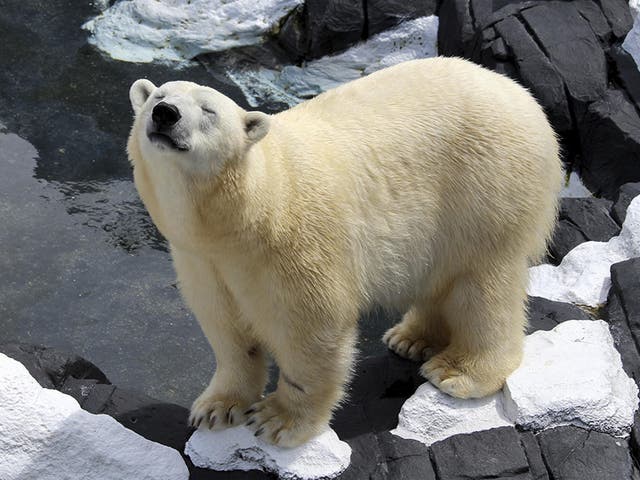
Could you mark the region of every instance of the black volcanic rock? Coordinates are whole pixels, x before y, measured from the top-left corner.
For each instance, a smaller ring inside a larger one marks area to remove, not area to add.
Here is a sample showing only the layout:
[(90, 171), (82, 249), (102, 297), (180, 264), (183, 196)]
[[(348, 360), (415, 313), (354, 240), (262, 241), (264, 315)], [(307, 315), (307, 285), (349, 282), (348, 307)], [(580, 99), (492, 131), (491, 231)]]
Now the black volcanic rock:
[(69, 382), (76, 380), (86, 380), (93, 384), (109, 384), (110, 382), (101, 370), (93, 364), (85, 359), (76, 355), (66, 353), (54, 348), (21, 343), (6, 343), (0, 345), (0, 352), (22, 363), (27, 369), (32, 377), (44, 388), (62, 389)]
[[(561, 140), (565, 163), (576, 164), (586, 185), (599, 196), (613, 198), (621, 184), (640, 180), (640, 118), (640, 75), (631, 56), (620, 47), (621, 41), (632, 25), (629, 7), (624, 0), (529, 1), (443, 0), (439, 10), (438, 48), (441, 55), (463, 57), (515, 79), (529, 89), (543, 107)], [(579, 234), (569, 231), (570, 244), (583, 240)]]
[(477, 478), (512, 479), (531, 480), (531, 471), (517, 431), (511, 427), (501, 427), (488, 430), (466, 434), (456, 435), (435, 443), (431, 447), (431, 452), (438, 480), (459, 480)]
[(585, 430), (572, 426), (566, 426), (543, 431), (538, 437), (544, 459), (552, 478), (556, 480), (583, 480), (587, 479), (602, 480), (620, 480), (631, 479), (633, 467), (626, 440), (613, 437), (603, 433)]
[(602, 99), (591, 104), (588, 109), (578, 128), (582, 152), (581, 167), (581, 176), (586, 186), (591, 190), (608, 198), (615, 198), (619, 187), (628, 182), (640, 181), (640, 119), (637, 108), (621, 90), (608, 90)]
[(352, 449), (351, 464), (344, 473), (337, 478), (341, 480), (362, 480), (366, 479), (385, 480), (437, 480), (430, 460), (428, 447), (417, 441), (404, 439), (387, 432), (382, 432), (377, 434), (369, 433), (350, 439), (348, 442)]
[(547, 331), (552, 329), (562, 322), (569, 320), (590, 320), (589, 315), (579, 307), (569, 303), (558, 302), (539, 297), (529, 297), (528, 302), (528, 313), (529, 325), (526, 333), (533, 333), (534, 331), (543, 330)]
[(581, 243), (587, 241), (607, 241), (614, 236), (619, 235), (620, 227), (611, 217), (609, 213), (612, 204), (609, 200), (592, 197), (585, 198), (563, 198), (561, 202), (558, 221), (549, 250), (553, 263), (558, 264), (567, 253)]
[(559, 2), (551, 1), (522, 11), (523, 18), (538, 44), (564, 81), (570, 100), (574, 102), (585, 103), (595, 101), (603, 95), (607, 85), (607, 66), (605, 56), (600, 44), (588, 22), (583, 18), (573, 2)]
[(378, 432), (392, 429), (397, 426), (398, 414), (405, 400), (412, 396), (420, 385), (426, 381), (419, 373), (419, 364), (401, 358), (390, 352), (385, 354), (360, 360), (356, 365), (356, 374), (348, 387), (346, 402), (335, 412), (331, 425), (341, 439), (350, 439), (369, 432)]
[(566, 131), (572, 128), (572, 119), (566, 95), (564, 82), (560, 74), (541, 49), (531, 37), (522, 21), (514, 16), (509, 16), (495, 25), (495, 29), (513, 54), (515, 67), (520, 81), (526, 86), (530, 88), (532, 92), (545, 108), (554, 126), (560, 131)]
[(620, 187), (610, 212), (612, 218), (621, 226), (626, 218), (626, 212), (629, 205), (634, 198), (640, 194), (640, 181), (635, 183), (628, 183)]
[(306, 0), (303, 6), (296, 9), (289, 15), (283, 24), (278, 35), (279, 44), (288, 51), (294, 59), (311, 58), (316, 58), (343, 50), (364, 38), (366, 34), (366, 19), (362, 3), (345, 0)]

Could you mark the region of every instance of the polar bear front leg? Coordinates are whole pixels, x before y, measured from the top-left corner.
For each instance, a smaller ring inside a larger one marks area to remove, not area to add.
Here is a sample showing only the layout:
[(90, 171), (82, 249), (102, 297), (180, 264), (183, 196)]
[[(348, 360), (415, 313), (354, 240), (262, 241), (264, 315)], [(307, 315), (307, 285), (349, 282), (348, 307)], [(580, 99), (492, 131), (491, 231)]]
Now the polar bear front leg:
[(280, 375), (276, 391), (253, 405), (246, 413), (249, 417), (246, 425), (255, 430), (256, 437), (282, 447), (297, 447), (326, 429), (331, 418), (332, 412), (344, 394), (344, 388), (350, 373), (356, 336), (355, 327), (336, 335), (336, 331), (309, 335), (305, 341), (275, 353), (280, 369)]
[(257, 340), (248, 323), (243, 318), (233, 296), (213, 265), (204, 258), (173, 248), (172, 253), (181, 291), (187, 303), (194, 313), (215, 354), (217, 365), (215, 373), (208, 386), (194, 402), (191, 409), (190, 422), (195, 427), (203, 426), (216, 430), (243, 423), (246, 419), (244, 411), (261, 398), (268, 378), (267, 357), (262, 346)]

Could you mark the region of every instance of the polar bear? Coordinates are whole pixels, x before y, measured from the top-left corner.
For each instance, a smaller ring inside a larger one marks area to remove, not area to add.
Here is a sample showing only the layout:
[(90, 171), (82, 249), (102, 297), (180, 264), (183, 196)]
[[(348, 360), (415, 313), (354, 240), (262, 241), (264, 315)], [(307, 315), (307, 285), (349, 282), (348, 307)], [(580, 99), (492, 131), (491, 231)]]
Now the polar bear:
[[(458, 58), (437, 58), (405, 62), (348, 83), (275, 116), (245, 110), (216, 90), (181, 80), (157, 87), (144, 78), (133, 83), (129, 95), (136, 116), (127, 145), (137, 189), (155, 224), (168, 240), (182, 294), (196, 316), (215, 353), (218, 366), (209, 385), (191, 407), (191, 423), (219, 429), (247, 422), (261, 438), (286, 448), (299, 445), (325, 429), (352, 373), (358, 315), (376, 304), (406, 312), (401, 322), (383, 336), (388, 347), (401, 356), (424, 362), (420, 372), (444, 392), (460, 398), (479, 397), (496, 392), (519, 363), (522, 355), (528, 261), (541, 257), (553, 227), (563, 175), (557, 140), (540, 106), (528, 92), (512, 80)], [(269, 354), (278, 363), (280, 375), (276, 391), (263, 398)]]

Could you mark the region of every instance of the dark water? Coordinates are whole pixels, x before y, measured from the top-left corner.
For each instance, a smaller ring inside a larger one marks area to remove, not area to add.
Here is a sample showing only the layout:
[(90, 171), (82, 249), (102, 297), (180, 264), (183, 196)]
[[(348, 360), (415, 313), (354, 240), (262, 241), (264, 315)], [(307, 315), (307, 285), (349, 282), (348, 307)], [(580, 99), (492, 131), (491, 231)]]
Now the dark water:
[[(247, 107), (241, 93), (218, 72), (208, 71), (198, 64), (179, 70), (169, 66), (120, 62), (110, 59), (86, 43), (88, 34), (80, 26), (98, 12), (87, 2), (0, 0), (0, 311), (0, 342), (20, 341), (58, 347), (77, 353), (96, 363), (115, 384), (143, 391), (161, 400), (188, 405), (208, 381), (216, 363), (198, 325), (179, 298), (166, 243), (153, 226), (135, 192), (124, 147), (132, 117), (128, 99), (128, 88), (136, 78), (147, 77), (157, 84), (170, 80), (184, 79), (210, 85)], [(382, 316), (373, 316), (361, 338), (364, 354), (380, 350), (379, 334), (387, 326)]]

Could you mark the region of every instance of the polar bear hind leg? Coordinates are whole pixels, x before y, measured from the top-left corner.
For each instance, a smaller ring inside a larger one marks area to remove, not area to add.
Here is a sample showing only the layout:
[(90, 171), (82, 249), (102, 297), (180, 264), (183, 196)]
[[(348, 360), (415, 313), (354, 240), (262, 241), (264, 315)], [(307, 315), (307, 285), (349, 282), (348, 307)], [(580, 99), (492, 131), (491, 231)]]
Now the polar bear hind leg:
[(421, 373), (436, 386), (446, 393), (458, 398), (479, 398), (496, 392), (502, 387), (507, 377), (520, 364), (526, 323), (525, 308), (527, 268), (525, 258), (512, 261), (503, 261), (496, 265), (486, 262), (484, 266), (456, 278), (442, 305), (442, 312), (451, 336), (449, 346), (422, 365)]

